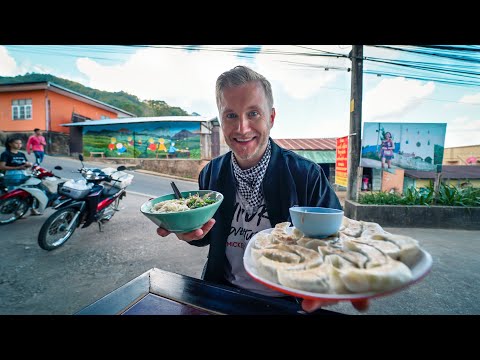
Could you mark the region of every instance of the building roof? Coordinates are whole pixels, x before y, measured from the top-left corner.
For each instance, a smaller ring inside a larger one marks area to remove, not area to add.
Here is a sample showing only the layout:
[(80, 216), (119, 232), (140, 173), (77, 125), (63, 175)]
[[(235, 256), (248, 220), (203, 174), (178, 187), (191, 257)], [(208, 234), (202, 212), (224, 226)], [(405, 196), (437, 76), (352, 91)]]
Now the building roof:
[(123, 118), (113, 119), (91, 120), (81, 122), (61, 124), (61, 126), (73, 127), (84, 126), (99, 126), (103, 125), (126, 124), (138, 123), (161, 122), (169, 121), (182, 122), (210, 122), (214, 123), (217, 119), (215, 116), (214, 118), (203, 116), (158, 116), (156, 117), (145, 117)]
[(42, 81), (37, 82), (19, 83), (0, 84), (0, 92), (24, 91), (39, 90), (50, 90), (55, 92), (81, 101), (109, 111), (117, 113), (117, 116), (122, 117), (133, 117), (136, 115), (116, 107), (92, 98), (82, 94), (61, 86), (52, 82)]
[[(480, 179), (480, 166), (458, 165), (442, 165), (442, 179)], [(419, 179), (435, 179), (437, 173), (431, 171), (405, 170), (404, 175), (412, 178)]]
[(332, 164), (336, 163), (336, 151), (326, 150), (317, 151), (315, 150), (291, 150), (298, 154), (318, 164)]
[(447, 149), (467, 148), (472, 147), (476, 147), (480, 148), (480, 144), (476, 144), (472, 145), (466, 145), (451, 147), (447, 147), (443, 148), (446, 150)]
[(293, 150), (336, 150), (336, 138), (311, 138), (309, 139), (273, 139), (278, 145), (286, 149)]

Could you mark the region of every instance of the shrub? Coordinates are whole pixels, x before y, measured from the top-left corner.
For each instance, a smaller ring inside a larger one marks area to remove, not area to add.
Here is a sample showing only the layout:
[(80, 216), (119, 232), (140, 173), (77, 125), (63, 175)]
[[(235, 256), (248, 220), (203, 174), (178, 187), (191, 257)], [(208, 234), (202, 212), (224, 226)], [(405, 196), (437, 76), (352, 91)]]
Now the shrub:
[(455, 206), (468, 206), (475, 207), (480, 206), (480, 188), (475, 188), (472, 186), (457, 187), (441, 183), (436, 194), (431, 181), (429, 186), (418, 189), (414, 187), (409, 187), (403, 194), (382, 192), (370, 193), (364, 193), (359, 196), (359, 204), (384, 205), (423, 205), (427, 206), (432, 205)]

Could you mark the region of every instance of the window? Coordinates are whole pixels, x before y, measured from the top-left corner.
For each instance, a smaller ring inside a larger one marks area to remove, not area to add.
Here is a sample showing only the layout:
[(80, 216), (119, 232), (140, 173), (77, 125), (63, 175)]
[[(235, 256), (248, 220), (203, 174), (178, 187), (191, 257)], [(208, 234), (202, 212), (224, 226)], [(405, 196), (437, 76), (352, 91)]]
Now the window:
[(12, 119), (15, 120), (28, 119), (32, 119), (32, 99), (20, 99), (18, 100), (12, 100)]

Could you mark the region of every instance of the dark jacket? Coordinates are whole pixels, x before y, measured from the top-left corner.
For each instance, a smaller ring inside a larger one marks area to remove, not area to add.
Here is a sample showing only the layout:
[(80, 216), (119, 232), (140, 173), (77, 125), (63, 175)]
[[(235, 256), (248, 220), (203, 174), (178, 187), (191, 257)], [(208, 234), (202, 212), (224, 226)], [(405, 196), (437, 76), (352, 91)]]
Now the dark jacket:
[[(270, 138), (272, 149), (270, 161), (262, 183), (262, 188), (272, 229), (279, 222), (291, 221), (288, 209), (294, 205), (303, 206), (317, 206), (342, 209), (339, 200), (329, 183), (321, 167), (313, 162), (277, 145)], [(214, 216), (216, 223), (210, 231), (203, 239), (190, 242), (191, 245), (200, 246), (210, 245), (207, 263), (202, 276), (204, 280), (220, 283), (225, 283), (224, 279), (226, 256), (226, 243), (233, 219), (236, 190), (233, 169), (231, 163), (232, 151), (210, 161), (202, 170), (199, 175), (199, 190), (205, 189), (217, 191), (224, 195), (224, 200)]]

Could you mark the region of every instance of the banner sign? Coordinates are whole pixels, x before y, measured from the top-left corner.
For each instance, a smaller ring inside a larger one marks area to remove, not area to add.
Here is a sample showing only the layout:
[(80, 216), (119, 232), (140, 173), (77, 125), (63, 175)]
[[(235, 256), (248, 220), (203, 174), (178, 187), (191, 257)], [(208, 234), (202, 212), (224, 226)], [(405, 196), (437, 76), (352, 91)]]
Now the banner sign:
[(348, 136), (343, 137), (336, 139), (336, 155), (335, 178), (335, 184), (342, 186), (347, 187), (347, 172), (348, 150)]

